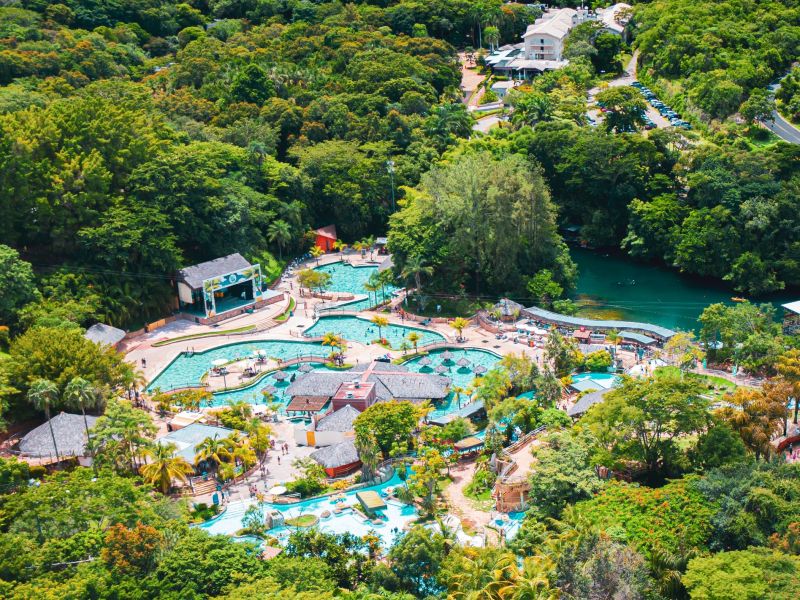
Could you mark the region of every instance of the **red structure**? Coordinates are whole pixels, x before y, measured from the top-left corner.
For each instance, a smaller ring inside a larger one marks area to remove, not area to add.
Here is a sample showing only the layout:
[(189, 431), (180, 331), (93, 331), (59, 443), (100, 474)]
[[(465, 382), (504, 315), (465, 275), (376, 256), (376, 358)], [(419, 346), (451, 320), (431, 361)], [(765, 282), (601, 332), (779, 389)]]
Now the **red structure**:
[(318, 229), (315, 232), (316, 236), (315, 245), (326, 252), (332, 251), (334, 243), (337, 241), (337, 237), (336, 226), (332, 224)]
[(366, 379), (372, 371), (368, 370), (362, 379), (344, 383), (339, 387), (332, 399), (332, 407), (333, 411), (338, 410), (346, 405), (350, 405), (361, 412), (376, 402), (376, 391), (374, 383), (366, 381)]

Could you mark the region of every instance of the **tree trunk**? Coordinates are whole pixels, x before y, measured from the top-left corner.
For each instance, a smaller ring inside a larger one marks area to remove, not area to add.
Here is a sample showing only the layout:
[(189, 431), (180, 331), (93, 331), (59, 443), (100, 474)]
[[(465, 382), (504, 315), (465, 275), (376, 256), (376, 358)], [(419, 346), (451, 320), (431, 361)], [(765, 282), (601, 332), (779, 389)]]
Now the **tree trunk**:
[(57, 461), (55, 462), (60, 462), (59, 452), (58, 451), (56, 439), (52, 425), (50, 415), (49, 406), (45, 405), (45, 412), (48, 423), (49, 428), (56, 456)]

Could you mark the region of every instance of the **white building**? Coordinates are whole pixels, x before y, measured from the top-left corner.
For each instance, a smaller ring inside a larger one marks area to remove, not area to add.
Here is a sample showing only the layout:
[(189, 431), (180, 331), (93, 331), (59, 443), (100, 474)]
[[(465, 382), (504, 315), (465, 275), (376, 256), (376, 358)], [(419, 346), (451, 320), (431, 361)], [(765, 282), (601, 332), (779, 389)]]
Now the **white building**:
[(513, 77), (526, 78), (550, 70), (561, 68), (567, 65), (568, 61), (563, 58), (564, 42), (570, 30), (580, 23), (595, 17), (587, 8), (575, 8), (550, 9), (529, 26), (522, 36), (523, 42), (519, 44), (504, 46), (486, 58), (486, 64), (496, 71), (507, 73)]
[(628, 3), (617, 3), (605, 9), (597, 9), (596, 13), (597, 19), (602, 25), (604, 31), (627, 38), (627, 26), (630, 20), (632, 8)]

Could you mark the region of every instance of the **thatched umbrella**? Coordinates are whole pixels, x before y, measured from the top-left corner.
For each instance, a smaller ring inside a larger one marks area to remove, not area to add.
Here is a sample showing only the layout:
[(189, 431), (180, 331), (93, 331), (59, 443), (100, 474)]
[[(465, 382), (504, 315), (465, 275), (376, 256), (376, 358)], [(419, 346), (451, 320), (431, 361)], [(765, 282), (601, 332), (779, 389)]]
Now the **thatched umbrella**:
[(442, 374), (446, 373), (448, 370), (448, 368), (447, 367), (443, 365), (439, 365), (435, 369), (437, 373)]
[(431, 360), (427, 355), (420, 360), (418, 364), (422, 366), (428, 366), (430, 365), (432, 361)]
[(443, 360), (443, 361), (448, 362), (452, 360), (453, 356), (453, 355), (449, 350), (445, 350), (445, 352), (443, 352), (441, 356)]
[(277, 388), (271, 385), (268, 385), (261, 389), (261, 394), (266, 394), (273, 395), (278, 391)]
[(459, 359), (456, 364), (460, 367), (464, 368), (468, 367), (471, 363), (466, 357)]
[(280, 382), (286, 379), (287, 378), (287, 374), (283, 371), (276, 371), (273, 375), (273, 376), (276, 380)]
[(298, 369), (298, 371), (302, 373), (306, 373), (310, 372), (314, 370), (312, 366), (307, 363), (303, 363)]
[(474, 373), (478, 375), (482, 375), (484, 373), (488, 370), (485, 366), (481, 365), (479, 365), (474, 369)]

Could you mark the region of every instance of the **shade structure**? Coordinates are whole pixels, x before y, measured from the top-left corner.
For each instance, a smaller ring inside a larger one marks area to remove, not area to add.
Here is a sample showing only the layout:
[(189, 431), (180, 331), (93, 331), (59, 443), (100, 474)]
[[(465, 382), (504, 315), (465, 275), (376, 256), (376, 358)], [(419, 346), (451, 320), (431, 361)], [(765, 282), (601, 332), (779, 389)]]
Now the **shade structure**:
[(487, 370), (487, 368), (482, 365), (478, 365), (474, 370), (475, 373), (479, 375), (485, 373)]
[(303, 373), (307, 373), (314, 370), (312, 366), (307, 363), (303, 363), (298, 369), (298, 371)]
[(448, 350), (447, 350), (441, 354), (442, 358), (444, 361), (448, 361), (452, 360), (453, 356), (453, 354)]
[(275, 394), (278, 390), (274, 386), (268, 385), (261, 389), (262, 394), (271, 394), (269, 395)]
[(431, 364), (432, 361), (431, 360), (429, 357), (425, 356), (420, 360), (418, 364), (423, 366), (427, 366)]
[(443, 365), (438, 365), (435, 370), (436, 372), (441, 374), (447, 372), (448, 370), (448, 368), (447, 367)]
[(465, 358), (462, 358), (457, 361), (457, 365), (461, 367), (467, 367), (471, 364), (469, 360)]
[(285, 486), (280, 485), (270, 488), (267, 492), (267, 494), (274, 495), (281, 495), (285, 493), (286, 493), (287, 489)]
[(286, 379), (287, 378), (287, 374), (283, 371), (278, 371), (273, 374), (273, 377), (278, 381), (282, 381)]
[(226, 364), (228, 361), (225, 359), (219, 358), (221, 359), (216, 359), (212, 361), (212, 365), (215, 367), (220, 367)]

